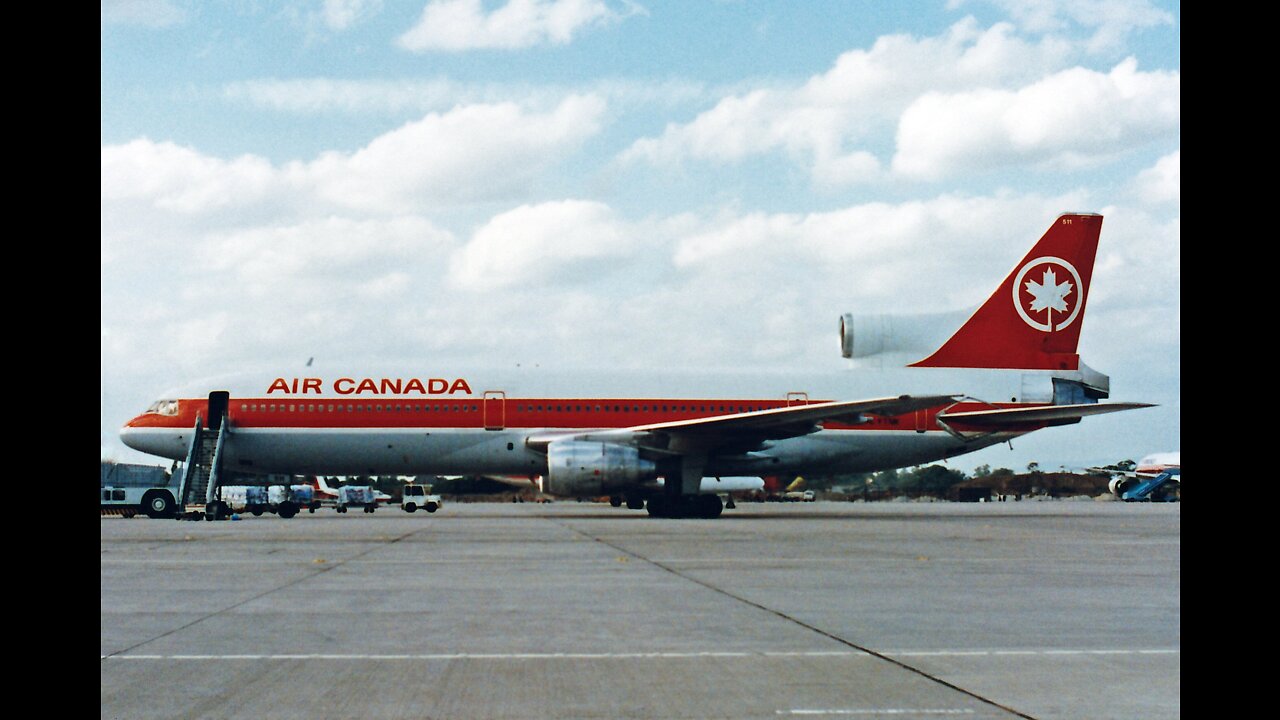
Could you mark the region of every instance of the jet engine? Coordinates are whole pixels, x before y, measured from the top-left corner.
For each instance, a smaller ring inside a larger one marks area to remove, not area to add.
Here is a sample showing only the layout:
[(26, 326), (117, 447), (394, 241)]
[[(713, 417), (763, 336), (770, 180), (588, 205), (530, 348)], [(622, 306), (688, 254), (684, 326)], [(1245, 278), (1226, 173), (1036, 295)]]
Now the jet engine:
[(866, 315), (842, 314), (839, 325), (841, 355), (846, 358), (863, 358), (888, 353), (903, 353), (911, 356), (912, 361), (926, 356), (935, 350), (962, 325), (972, 311), (967, 311), (922, 315), (870, 314)]
[(1130, 489), (1134, 479), (1121, 475), (1117, 475), (1110, 480), (1108, 487), (1110, 492), (1117, 497), (1121, 497), (1123, 492)]
[(640, 457), (639, 450), (633, 447), (609, 443), (565, 440), (549, 443), (547, 450), (548, 471), (543, 480), (542, 488), (544, 492), (561, 496), (584, 496), (609, 494), (656, 477), (657, 469), (654, 462)]

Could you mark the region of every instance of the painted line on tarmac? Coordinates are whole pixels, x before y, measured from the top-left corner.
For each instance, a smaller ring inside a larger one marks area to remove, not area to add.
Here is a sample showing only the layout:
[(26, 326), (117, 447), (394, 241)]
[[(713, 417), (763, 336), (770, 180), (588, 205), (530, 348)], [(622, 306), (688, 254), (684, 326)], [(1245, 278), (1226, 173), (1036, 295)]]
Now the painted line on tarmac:
[[(189, 660), (212, 661), (261, 660), (341, 660), (345, 661), (440, 660), (558, 660), (737, 658), (874, 658), (873, 654), (857, 651), (690, 651), (681, 652), (583, 653), (440, 653), (406, 654), (334, 654), (330, 653), (252, 654), (116, 654), (99, 656), (103, 660)], [(984, 650), (976, 651), (960, 650), (881, 652), (880, 655), (904, 657), (1036, 656), (1097, 655), (1180, 654), (1178, 649), (1111, 650), (1051, 650)]]
[(851, 716), (882, 715), (970, 715), (975, 713), (972, 709), (949, 708), (931, 709), (899, 708), (869, 708), (865, 709), (803, 709), (781, 710), (775, 712), (779, 715), (799, 715), (804, 716), (825, 715)]

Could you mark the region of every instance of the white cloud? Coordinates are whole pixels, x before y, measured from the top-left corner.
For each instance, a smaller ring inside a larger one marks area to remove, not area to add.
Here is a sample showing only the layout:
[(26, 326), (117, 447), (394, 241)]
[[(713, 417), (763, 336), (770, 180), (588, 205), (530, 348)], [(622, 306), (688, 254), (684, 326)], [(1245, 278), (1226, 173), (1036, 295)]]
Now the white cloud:
[(381, 10), (382, 4), (381, 0), (324, 0), (321, 13), (324, 24), (331, 30), (340, 31), (347, 29), (360, 20), (375, 14)]
[(432, 114), (383, 135), (353, 154), (326, 153), (308, 165), (289, 167), (290, 174), (299, 174), (314, 182), (321, 197), (348, 207), (381, 210), (404, 210), (430, 204), (468, 202), (481, 199), (508, 196), (525, 191), (540, 173), (599, 130), (605, 103), (593, 96), (570, 96), (548, 113), (531, 113), (513, 103), (465, 106), (442, 114)]
[(902, 311), (901, 298), (912, 297), (912, 312), (946, 311), (973, 305), (986, 298), (1003, 276), (996, 277), (1021, 256), (1061, 212), (1089, 207), (1089, 199), (1080, 192), (1052, 197), (1022, 196), (967, 197), (944, 195), (928, 200), (895, 203), (871, 202), (833, 211), (802, 214), (754, 214), (717, 221), (713, 229), (691, 234), (676, 242), (673, 263), (684, 272), (699, 276), (710, 273), (749, 277), (769, 277), (776, 288), (793, 283), (825, 304), (856, 300), (864, 304), (858, 312)]
[(418, 23), (398, 38), (399, 46), (411, 51), (460, 51), (483, 48), (498, 49), (518, 49), (546, 43), (560, 45), (569, 43), (575, 34), (590, 26), (599, 26), (619, 21), (639, 10), (633, 4), (626, 13), (613, 10), (602, 0), (510, 0), (501, 7), (486, 14), (480, 0), (433, 0), (426, 5)]
[(1141, 172), (1135, 182), (1137, 193), (1142, 200), (1150, 204), (1180, 202), (1180, 149), (1163, 157), (1152, 167)]
[(273, 196), (281, 205), (301, 208), (315, 205), (371, 211), (408, 212), (418, 209), (512, 196), (527, 191), (537, 176), (599, 130), (605, 103), (593, 96), (570, 96), (548, 112), (530, 111), (513, 103), (462, 106), (445, 113), (434, 113), (380, 136), (355, 153), (328, 152), (309, 162), (296, 161), (277, 168), (264, 158), (246, 155), (227, 162), (172, 143), (141, 139), (102, 148), (102, 197), (104, 202), (143, 202), (174, 213), (197, 214), (252, 204)]
[(1018, 86), (1061, 66), (1072, 51), (1066, 43), (1048, 38), (1035, 45), (1014, 36), (1012, 26), (1003, 22), (982, 30), (972, 18), (966, 18), (938, 36), (919, 39), (904, 35), (881, 36), (869, 50), (850, 50), (839, 57), (832, 69), (795, 87), (760, 88), (725, 98), (687, 124), (669, 124), (659, 137), (636, 140), (619, 158), (626, 162), (676, 163), (686, 158), (728, 162), (779, 150), (811, 166), (815, 182), (831, 185), (883, 179), (881, 164), (872, 151), (858, 144), (873, 144), (877, 136), (886, 134), (903, 109), (924, 92), (955, 88)]
[(138, 139), (122, 145), (103, 147), (101, 153), (101, 190), (103, 201), (141, 199), (148, 199), (160, 208), (181, 213), (201, 212), (216, 208), (252, 202), (261, 198), (275, 180), (275, 172), (270, 163), (263, 158), (247, 155), (229, 161), (203, 155), (194, 150), (168, 142), (157, 143), (146, 139)]
[[(472, 89), (447, 80), (354, 80), (334, 78), (298, 78), (284, 80), (269, 78), (231, 82), (222, 89), (226, 99), (276, 111), (313, 114), (332, 111), (368, 113), (372, 110), (385, 112), (442, 110), (460, 104), (471, 104), (484, 100)], [(496, 98), (500, 93), (488, 93)]]
[(451, 263), (450, 280), (459, 287), (475, 289), (502, 288), (522, 283), (547, 284), (551, 275), (583, 267), (582, 261), (605, 258), (617, 259), (630, 253), (633, 243), (631, 232), (615, 218), (611, 209), (601, 203), (577, 200), (566, 200), (535, 205), (525, 205), (495, 216), (475, 232), (471, 240), (455, 254)]
[[(1153, 6), (1149, 0), (986, 0), (1010, 15), (1020, 27), (1030, 32), (1048, 33), (1064, 31), (1074, 24), (1094, 31), (1086, 46), (1089, 52), (1113, 51), (1120, 47), (1131, 32), (1137, 29), (1174, 23), (1174, 17), (1169, 13)], [(954, 7), (964, 4), (953, 0), (949, 5)]]
[(934, 180), (954, 173), (981, 171), (1017, 163), (1076, 168), (1101, 161), (1125, 149), (1178, 132), (1180, 113), (1180, 77), (1178, 72), (1140, 72), (1131, 57), (1105, 74), (1078, 67), (1060, 72), (1015, 91), (984, 89), (949, 94), (934, 92), (922, 96), (903, 112), (897, 135), (897, 152), (892, 163), (893, 172), (915, 179)]
[(348, 292), (340, 285), (350, 278), (379, 278), (389, 275), (389, 268), (442, 266), (453, 244), (452, 236), (423, 218), (411, 216), (358, 220), (332, 216), (293, 225), (258, 227), (212, 236), (194, 256), (207, 272), (227, 272), (244, 292), (258, 297), (278, 293), (281, 284), (294, 285), (302, 297), (330, 297)]
[(169, 27), (183, 22), (186, 18), (186, 13), (169, 0), (102, 0), (102, 17), (105, 22), (120, 24), (137, 25), (153, 28)]
[(624, 80), (604, 80), (576, 88), (547, 85), (531, 86), (525, 83), (460, 82), (444, 77), (433, 79), (351, 79), (316, 77), (286, 79), (262, 78), (230, 82), (222, 88), (222, 97), (230, 101), (279, 112), (313, 114), (338, 112), (355, 114), (446, 111), (460, 105), (514, 103), (527, 107), (550, 107), (573, 95), (587, 95), (604, 99), (611, 108), (615, 104), (648, 110), (699, 101), (709, 93), (704, 84), (692, 81), (671, 80), (656, 82)]

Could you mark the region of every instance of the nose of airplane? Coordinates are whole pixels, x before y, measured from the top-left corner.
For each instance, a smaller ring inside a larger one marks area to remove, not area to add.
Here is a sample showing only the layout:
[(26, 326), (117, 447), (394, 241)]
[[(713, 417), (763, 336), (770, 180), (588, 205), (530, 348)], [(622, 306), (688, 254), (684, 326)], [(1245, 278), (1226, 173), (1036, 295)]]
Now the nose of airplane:
[(164, 433), (159, 433), (153, 428), (138, 426), (131, 421), (120, 429), (119, 436), (122, 443), (132, 449), (149, 454), (169, 457), (173, 451), (167, 446), (173, 443)]
[(143, 450), (139, 446), (141, 439), (136, 428), (132, 426), (133, 420), (131, 420), (122, 427), (119, 431), (119, 436), (124, 445), (136, 450)]

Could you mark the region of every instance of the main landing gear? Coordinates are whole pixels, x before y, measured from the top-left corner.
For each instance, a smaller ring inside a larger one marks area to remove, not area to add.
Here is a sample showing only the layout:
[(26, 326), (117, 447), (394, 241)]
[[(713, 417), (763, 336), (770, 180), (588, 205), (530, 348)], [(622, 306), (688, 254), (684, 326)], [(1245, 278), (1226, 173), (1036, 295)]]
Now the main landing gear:
[(720, 498), (716, 494), (666, 496), (665, 494), (655, 494), (648, 500), (647, 507), (650, 516), (665, 518), (715, 518), (721, 515), (723, 508)]

